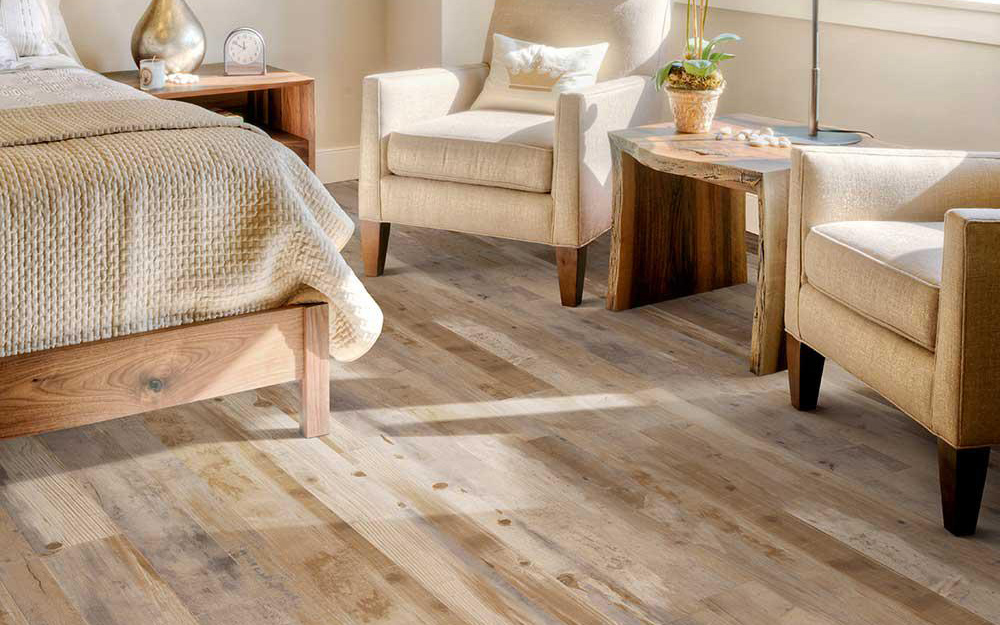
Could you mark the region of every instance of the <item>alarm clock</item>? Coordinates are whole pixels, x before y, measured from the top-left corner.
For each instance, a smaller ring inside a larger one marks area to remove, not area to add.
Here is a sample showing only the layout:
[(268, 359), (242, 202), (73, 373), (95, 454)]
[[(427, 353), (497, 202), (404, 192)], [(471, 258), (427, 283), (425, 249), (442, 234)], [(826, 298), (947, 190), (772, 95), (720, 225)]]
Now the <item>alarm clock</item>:
[(267, 73), (265, 41), (261, 33), (253, 29), (244, 27), (237, 29), (230, 33), (226, 39), (224, 47), (225, 75), (232, 76), (263, 75)]

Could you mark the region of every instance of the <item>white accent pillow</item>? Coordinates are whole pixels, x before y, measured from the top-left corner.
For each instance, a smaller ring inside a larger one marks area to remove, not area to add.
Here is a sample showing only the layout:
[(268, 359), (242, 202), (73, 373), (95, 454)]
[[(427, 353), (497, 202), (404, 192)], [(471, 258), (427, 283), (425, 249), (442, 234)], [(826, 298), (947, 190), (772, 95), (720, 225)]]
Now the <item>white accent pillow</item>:
[[(6, 37), (13, 45), (19, 56), (43, 56), (59, 53), (51, 37), (52, 22), (49, 0), (0, 0), (0, 34)], [(58, 13), (58, 2), (55, 2), (56, 9)]]
[(572, 48), (555, 48), (535, 43), (518, 40), (496, 33), (490, 73), (482, 92), (474, 104), (472, 109), (498, 109), (548, 114), (555, 114), (559, 93), (576, 90), (596, 84), (599, 71), (609, 48), (608, 43)]
[(16, 68), (18, 64), (18, 56), (16, 51), (10, 41), (2, 35), (0, 35), (0, 71), (9, 70)]

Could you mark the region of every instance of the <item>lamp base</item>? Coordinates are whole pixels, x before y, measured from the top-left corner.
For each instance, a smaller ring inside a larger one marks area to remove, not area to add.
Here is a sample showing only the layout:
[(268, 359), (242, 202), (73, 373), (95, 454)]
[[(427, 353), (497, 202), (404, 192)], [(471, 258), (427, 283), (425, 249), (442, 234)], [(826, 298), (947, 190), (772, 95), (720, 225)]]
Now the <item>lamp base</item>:
[(810, 135), (809, 128), (805, 126), (780, 126), (774, 128), (776, 136), (788, 136), (793, 145), (830, 146), (841, 146), (852, 145), (860, 142), (864, 139), (860, 134), (848, 132), (831, 131), (821, 130), (814, 136)]

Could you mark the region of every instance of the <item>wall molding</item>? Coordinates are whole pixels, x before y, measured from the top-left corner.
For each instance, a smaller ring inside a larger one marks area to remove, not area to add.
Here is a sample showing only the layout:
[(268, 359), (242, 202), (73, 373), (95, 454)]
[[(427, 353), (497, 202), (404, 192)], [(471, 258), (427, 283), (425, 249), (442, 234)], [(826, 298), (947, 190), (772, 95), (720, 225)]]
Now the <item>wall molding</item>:
[[(1000, 4), (975, 0), (821, 0), (820, 17), (823, 22), (864, 28), (1000, 46)], [(713, 0), (713, 6), (718, 8), (797, 19), (811, 19), (811, 2), (807, 0)]]
[(317, 150), (317, 175), (324, 184), (357, 179), (359, 175), (360, 147), (356, 146), (321, 149)]

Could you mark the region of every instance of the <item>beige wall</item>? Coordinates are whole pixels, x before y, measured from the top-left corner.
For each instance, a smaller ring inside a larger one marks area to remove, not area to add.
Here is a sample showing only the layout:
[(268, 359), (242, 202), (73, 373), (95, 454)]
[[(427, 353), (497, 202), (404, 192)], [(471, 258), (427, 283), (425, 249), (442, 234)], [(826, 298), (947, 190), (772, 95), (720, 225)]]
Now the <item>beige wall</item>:
[(485, 40), (494, 5), (494, 0), (442, 0), (442, 59), (445, 64), (458, 65), (482, 62)]
[[(821, 115), (825, 123), (867, 130), (890, 142), (917, 147), (1000, 151), (1000, 123), (996, 105), (1000, 98), (1000, 47), (974, 43), (833, 24), (822, 25), (822, 58), (823, 77)], [(709, 33), (734, 32), (744, 37), (744, 41), (729, 48), (739, 56), (725, 65), (728, 87), (721, 104), (722, 112), (744, 112), (804, 121), (807, 116), (811, 66), (809, 25), (808, 21), (718, 9), (710, 14)], [(443, 5), (443, 61), (450, 64), (479, 61), (493, 0), (433, 0)], [(683, 43), (684, 4), (675, 4), (670, 49), (680, 51)]]
[(440, 66), (442, 62), (442, 0), (386, 0), (385, 49), (387, 69), (401, 70)]
[[(386, 6), (384, 0), (188, 0), (205, 27), (209, 46), (208, 62), (220, 61), (224, 38), (236, 26), (250, 26), (262, 31), (268, 43), (269, 63), (311, 75), (317, 79), (318, 158), (321, 177), (328, 181), (356, 176), (360, 127), (360, 92), (362, 77), (385, 68)], [(100, 72), (134, 67), (129, 51), (131, 32), (147, 4), (146, 0), (62, 0), (64, 14), (75, 45), (85, 65)]]
[[(321, 176), (328, 181), (356, 174), (360, 119), (360, 88), (362, 76), (378, 71), (480, 61), (493, 0), (188, 0), (209, 32), (209, 61), (220, 61), (223, 37), (234, 27), (248, 25), (262, 30), (268, 40), (271, 63), (316, 76)], [(1000, 94), (1000, 49), (994, 46), (846, 26), (824, 24), (822, 113), (824, 122), (868, 130), (889, 142), (922, 147), (1000, 150), (1000, 128), (995, 110)], [(800, 120), (807, 114), (809, 74), (809, 30), (807, 21), (716, 9), (710, 19), (710, 32), (737, 32), (746, 40), (731, 48), (740, 55), (726, 67), (729, 86), (721, 105), (723, 112), (741, 111)], [(129, 42), (131, 31), (144, 8), (145, 0), (63, 0), (64, 11), (73, 39), (85, 64), (100, 71), (130, 68)], [(672, 48), (679, 51), (683, 37), (683, 5), (675, 5)]]
[(396, 70), (401, 70), (444, 65), (458, 65), (481, 62), (487, 29), (495, 0), (386, 0), (386, 49), (387, 67)]
[[(825, 123), (870, 131), (886, 141), (914, 147), (1000, 151), (1000, 125), (997, 103), (1000, 99), (1000, 47), (840, 25), (824, 24), (822, 28), (822, 66), (821, 118)], [(725, 66), (728, 87), (720, 106), (725, 113), (739, 111), (803, 121), (808, 115), (811, 59), (809, 22), (742, 12), (718, 10), (710, 16), (709, 33), (734, 32), (744, 37), (744, 41), (729, 48), (739, 56)], [(675, 7), (673, 39), (677, 50), (683, 38), (683, 7)]]
[[(1000, 99), (1000, 50), (997, 46), (832, 24), (822, 24), (820, 120), (830, 125), (869, 131), (885, 141), (903, 146), (945, 149), (1000, 151), (1000, 125), (997, 104)], [(811, 76), (811, 29), (808, 21), (717, 9), (710, 17), (709, 33), (735, 32), (745, 40), (728, 48), (739, 56), (726, 64), (727, 90), (720, 105), (720, 112), (745, 112), (803, 122), (808, 117)], [(671, 49), (680, 50), (683, 41), (684, 7), (675, 6)], [(756, 201), (752, 197), (747, 210), (747, 230), (758, 233)]]

